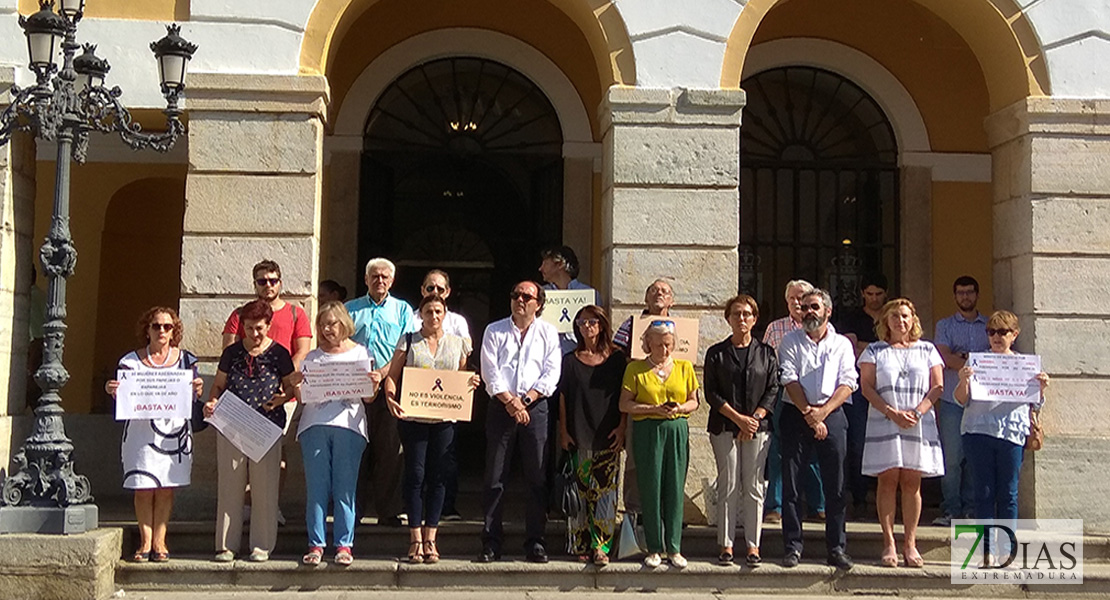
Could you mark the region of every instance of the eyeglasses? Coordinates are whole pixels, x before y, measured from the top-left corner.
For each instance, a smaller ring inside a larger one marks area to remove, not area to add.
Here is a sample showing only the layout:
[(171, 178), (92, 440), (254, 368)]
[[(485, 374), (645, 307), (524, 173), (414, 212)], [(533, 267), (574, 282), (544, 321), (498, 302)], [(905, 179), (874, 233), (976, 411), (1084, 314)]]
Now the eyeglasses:
[(430, 293), (437, 293), (442, 294), (446, 292), (446, 287), (431, 284), (424, 287), (424, 291)]
[(822, 303), (812, 303), (808, 304), (800, 304), (801, 309), (806, 310), (820, 311), (823, 307)]
[(511, 300), (520, 300), (526, 303), (537, 299), (537, 296), (532, 295), (527, 293), (517, 291), (513, 291), (510, 295)]
[(986, 331), (989, 337), (997, 336), (1004, 336), (1012, 332), (1014, 330), (1007, 328), (997, 329), (991, 328), (987, 328)]
[(151, 323), (149, 326), (150, 329), (156, 331), (173, 331), (175, 327), (173, 323)]
[(587, 326), (594, 327), (599, 326), (600, 320), (596, 318), (580, 318), (575, 321), (579, 327), (585, 327)]
[(742, 319), (749, 319), (754, 317), (756, 315), (751, 311), (734, 311), (732, 314)]
[(256, 285), (261, 286), (276, 286), (281, 283), (281, 278), (257, 278), (255, 281)]

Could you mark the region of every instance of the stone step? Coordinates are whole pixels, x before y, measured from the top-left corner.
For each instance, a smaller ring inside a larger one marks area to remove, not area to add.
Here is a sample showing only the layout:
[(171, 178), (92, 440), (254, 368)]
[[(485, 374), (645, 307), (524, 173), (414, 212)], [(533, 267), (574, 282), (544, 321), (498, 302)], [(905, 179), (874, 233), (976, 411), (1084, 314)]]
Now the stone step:
[(240, 561), (218, 565), (206, 559), (173, 559), (169, 564), (118, 564), (115, 581), (126, 593), (157, 590), (203, 592), (226, 591), (294, 591), (387, 589), (430, 590), (536, 590), (630, 592), (710, 590), (715, 592), (740, 591), (749, 594), (849, 596), (867, 594), (896, 595), (900, 597), (1003, 597), (1052, 595), (1107, 597), (1110, 593), (1110, 565), (1085, 565), (1084, 582), (1080, 585), (1050, 585), (1004, 581), (994, 584), (953, 584), (948, 565), (929, 561), (924, 569), (889, 568), (860, 564), (848, 572), (838, 571), (821, 563), (807, 561), (790, 570), (770, 562), (753, 569), (738, 566), (720, 567), (704, 559), (691, 560), (688, 568), (680, 571), (668, 566), (648, 570), (636, 562), (615, 562), (603, 569), (560, 558), (542, 566), (518, 560), (504, 560), (490, 564), (478, 564), (466, 559), (446, 558), (436, 565), (410, 565), (391, 560), (359, 558), (351, 567), (338, 567), (329, 561), (316, 567), (303, 567), (293, 560), (274, 560), (259, 564)]
[[(408, 528), (379, 526), (367, 517), (356, 530), (355, 547), (357, 553), (378, 557), (397, 557), (406, 554), (409, 542)], [(215, 522), (174, 522), (169, 525), (169, 543), (172, 553), (183, 555), (206, 556), (214, 552)], [(444, 556), (471, 558), (480, 550), (481, 523), (472, 521), (442, 522), (438, 534), (438, 547)], [(859, 560), (876, 562), (882, 551), (882, 536), (879, 524), (850, 522), (847, 526), (848, 553)], [(716, 528), (702, 525), (689, 525), (683, 531), (683, 553), (690, 557), (715, 558), (719, 552)], [(949, 527), (920, 526), (918, 530), (918, 550), (927, 561), (946, 563), (950, 558)], [(307, 537), (304, 522), (291, 521), (280, 527), (275, 556), (298, 557), (306, 551)], [(814, 560), (825, 559), (824, 524), (807, 522), (803, 524), (804, 555)], [(781, 560), (784, 550), (781, 527), (777, 524), (765, 524), (762, 536), (761, 555), (768, 560)], [(1110, 537), (1089, 535), (1084, 538), (1084, 558), (1087, 563), (1110, 563)], [(549, 521), (546, 532), (549, 552), (553, 557), (564, 554), (566, 535), (565, 524), (561, 521)], [(505, 525), (504, 553), (520, 554), (525, 539), (523, 526), (510, 522)], [(112, 522), (101, 526), (124, 528), (123, 552), (126, 557), (138, 546), (138, 531), (134, 523)], [(248, 527), (245, 523), (241, 549), (249, 549)], [(896, 539), (901, 542), (901, 526), (896, 526)], [(329, 522), (327, 539), (332, 540)], [(739, 540), (737, 553), (744, 544)]]

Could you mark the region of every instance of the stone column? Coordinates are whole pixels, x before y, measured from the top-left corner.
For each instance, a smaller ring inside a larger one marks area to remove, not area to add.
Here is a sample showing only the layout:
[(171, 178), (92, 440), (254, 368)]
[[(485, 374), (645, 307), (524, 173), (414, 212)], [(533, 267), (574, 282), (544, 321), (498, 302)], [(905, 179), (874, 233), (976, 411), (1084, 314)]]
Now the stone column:
[[(34, 224), (35, 168), (34, 139), (28, 134), (15, 134), (8, 143), (0, 147), (0, 261), (0, 390), (6, 390), (7, 401), (0, 402), (0, 466), (7, 468), (13, 448), (18, 451), (27, 427), (19, 428), (13, 440), (13, 417), (26, 414), (29, 309), (29, 293), (33, 266), (37, 264), (37, 254), (34, 250), (31, 238)], [(3, 66), (0, 70), (0, 109), (6, 108), (10, 101), (9, 90), (14, 81), (14, 69)]]
[(253, 298), (251, 266), (263, 259), (276, 260), (283, 270), (283, 298), (307, 307), (311, 316), (318, 281), (323, 123), (329, 92), (324, 77), (198, 74), (190, 77), (188, 93), (189, 161), (182, 253), (181, 316), (186, 325), (185, 346), (207, 361), (219, 358), (222, 326), (232, 309)]
[(1086, 531), (1110, 531), (1110, 504), (1092, 500), (1110, 496), (1110, 481), (1105, 476), (1105, 458), (1110, 455), (1110, 413), (1106, 409), (1106, 393), (1110, 385), (1110, 305), (1106, 304), (1110, 285), (1110, 125), (1110, 101), (1036, 97), (1023, 100), (990, 116), (986, 121), (993, 158), (994, 204), (994, 286), (997, 307), (1010, 309), (1020, 318), (1022, 331), (1016, 345), (1020, 352), (1041, 354), (1044, 368), (1053, 378), (1043, 413), (1048, 442), (1042, 451), (1026, 454), (1019, 498), (1021, 516), (1043, 518), (1083, 518)]
[[(725, 302), (738, 291), (739, 173), (739, 126), (746, 95), (740, 90), (706, 90), (611, 88), (601, 110), (605, 162), (602, 186), (602, 288), (610, 299), (614, 325), (642, 309), (645, 288), (656, 278), (670, 278), (675, 292), (675, 315), (700, 318), (699, 365), (708, 346), (728, 335), (728, 328), (720, 312)], [(708, 411), (705, 402), (691, 421), (691, 463), (687, 478), (687, 521), (703, 521), (702, 479), (715, 479), (716, 471), (704, 426)]]
[(347, 288), (349, 297), (354, 297), (358, 285), (363, 280), (358, 276), (361, 270), (357, 260), (360, 195), (360, 181), (363, 140), (361, 136), (332, 135), (325, 138), (325, 159), (324, 204), (322, 228), (322, 243), (320, 275), (322, 279), (334, 279)]

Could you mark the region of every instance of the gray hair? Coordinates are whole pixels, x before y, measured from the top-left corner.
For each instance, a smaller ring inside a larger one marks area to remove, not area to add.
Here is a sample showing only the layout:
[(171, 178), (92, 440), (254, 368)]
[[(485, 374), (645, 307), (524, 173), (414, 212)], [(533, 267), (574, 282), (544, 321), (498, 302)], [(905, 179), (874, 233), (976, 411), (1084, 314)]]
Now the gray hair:
[(649, 285), (645, 290), (645, 296), (650, 292), (652, 287), (659, 283), (665, 284), (673, 297), (673, 293), (674, 295), (673, 287), (668, 279), (662, 278), (657, 278), (649, 284)]
[(799, 279), (797, 280), (792, 280), (787, 283), (784, 289), (784, 297), (789, 301), (790, 291), (793, 288), (801, 288), (806, 295), (807, 295), (814, 291), (814, 286), (806, 280)]
[(807, 297), (817, 296), (821, 298), (822, 303), (825, 309), (831, 309), (833, 304), (830, 293), (827, 290), (819, 288), (815, 288), (804, 295)]
[(371, 270), (378, 268), (384, 268), (388, 270), (391, 276), (395, 276), (396, 272), (396, 265), (391, 261), (382, 257), (377, 257), (372, 259), (366, 264), (365, 271), (366, 276), (370, 275)]

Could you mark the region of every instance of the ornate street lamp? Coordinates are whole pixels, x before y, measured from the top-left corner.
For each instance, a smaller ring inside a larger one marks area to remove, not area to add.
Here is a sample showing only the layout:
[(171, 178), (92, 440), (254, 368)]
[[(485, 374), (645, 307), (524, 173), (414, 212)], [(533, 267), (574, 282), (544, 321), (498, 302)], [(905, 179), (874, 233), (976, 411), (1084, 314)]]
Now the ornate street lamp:
[[(26, 89), (11, 86), (12, 103), (0, 114), (0, 146), (9, 142), (15, 131), (28, 131), (41, 140), (57, 142), (56, 181), (51, 227), (39, 254), (42, 269), (49, 281), (43, 363), (33, 376), (42, 391), (35, 413), (34, 429), (14, 459), (19, 469), (5, 479), (0, 497), (0, 532), (35, 532), (74, 533), (96, 528), (98, 516), (87, 477), (75, 473), (72, 459), (73, 445), (64, 432), (60, 391), (70, 377), (62, 362), (66, 323), (66, 279), (73, 274), (77, 256), (69, 228), (70, 161), (85, 163), (90, 132), (116, 133), (133, 149), (151, 148), (162, 153), (170, 150), (185, 130), (180, 118), (179, 98), (185, 87), (185, 68), (197, 47), (181, 38), (178, 25), (169, 25), (167, 36), (150, 45), (159, 63), (162, 91), (167, 101), (165, 133), (145, 133), (119, 101), (122, 91), (117, 87), (108, 88), (103, 84), (111, 66), (95, 54), (95, 45), (86, 44), (80, 57), (75, 54), (81, 47), (76, 41), (77, 26), (83, 16), (85, 0), (61, 0), (56, 13), (54, 0), (39, 0), (40, 11), (18, 20), (27, 38), (30, 68), (36, 74), (36, 84)], [(55, 60), (60, 42), (62, 57), (60, 70)]]

